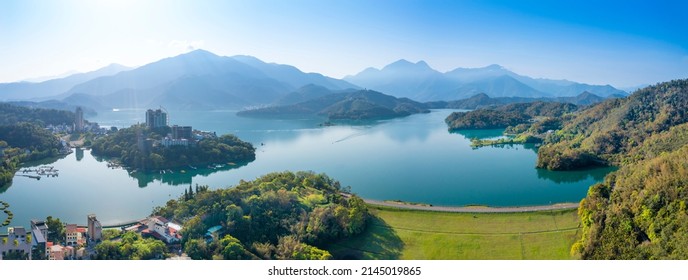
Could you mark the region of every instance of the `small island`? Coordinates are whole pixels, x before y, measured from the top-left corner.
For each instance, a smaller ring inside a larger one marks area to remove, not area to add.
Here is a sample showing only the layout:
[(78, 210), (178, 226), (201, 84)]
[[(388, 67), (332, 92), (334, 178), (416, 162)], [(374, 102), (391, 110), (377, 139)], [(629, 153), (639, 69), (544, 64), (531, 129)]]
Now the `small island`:
[(160, 109), (146, 111), (146, 123), (119, 130), (97, 139), (92, 144), (92, 153), (97, 156), (110, 158), (129, 168), (145, 171), (159, 171), (183, 168), (199, 168), (223, 166), (249, 162), (255, 160), (255, 148), (249, 143), (243, 141), (233, 135), (223, 135), (218, 137), (215, 133), (193, 130), (191, 126), (167, 125), (167, 112)]
[(340, 120), (371, 120), (390, 119), (400, 117), (405, 117), (413, 114), (426, 113), (430, 112), (426, 105), (406, 98), (398, 98), (378, 92), (370, 90), (357, 90), (359, 91), (332, 93), (316, 98), (294, 104), (281, 106), (277, 106), (241, 111), (236, 114), (240, 116), (253, 117), (291, 117), (318, 116), (327, 117), (328, 121)]

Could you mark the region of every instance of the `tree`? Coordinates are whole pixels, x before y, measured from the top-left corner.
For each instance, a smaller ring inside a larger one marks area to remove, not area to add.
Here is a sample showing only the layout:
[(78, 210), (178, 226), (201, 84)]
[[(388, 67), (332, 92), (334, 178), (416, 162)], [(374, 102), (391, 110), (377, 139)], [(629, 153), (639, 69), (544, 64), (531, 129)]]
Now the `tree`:
[[(243, 181), (233, 188), (212, 190), (199, 185), (194, 198), (189, 200), (184, 197), (168, 202), (166, 206), (155, 209), (154, 213), (173, 213), (166, 216), (172, 219), (186, 221), (182, 231), (184, 250), (191, 257), (197, 259), (225, 258), (238, 259), (260, 258), (269, 259), (281, 258), (292, 259), (325, 259), (331, 257), (328, 252), (316, 247), (360, 233), (364, 230), (368, 219), (368, 212), (365, 203), (358, 197), (344, 198), (340, 192), (341, 184), (323, 174), (316, 174), (312, 172), (283, 172), (267, 174), (251, 182)], [(211, 241), (206, 242), (204, 236), (210, 227), (221, 225), (222, 229)], [(289, 235), (292, 239), (283, 239)]]
[(330, 253), (326, 251), (313, 246), (301, 243), (295, 236), (286, 236), (280, 238), (278, 244), (276, 248), (276, 255), (278, 259), (289, 260), (325, 260), (333, 258)]
[(198, 260), (210, 259), (212, 254), (209, 254), (205, 241), (202, 239), (198, 238), (196, 239), (189, 239), (184, 245), (184, 250), (191, 259)]
[(64, 242), (65, 238), (65, 232), (64, 225), (60, 220), (59, 218), (54, 219), (51, 215), (46, 218), (46, 224), (48, 227), (48, 240), (53, 242), (56, 243), (60, 243)]

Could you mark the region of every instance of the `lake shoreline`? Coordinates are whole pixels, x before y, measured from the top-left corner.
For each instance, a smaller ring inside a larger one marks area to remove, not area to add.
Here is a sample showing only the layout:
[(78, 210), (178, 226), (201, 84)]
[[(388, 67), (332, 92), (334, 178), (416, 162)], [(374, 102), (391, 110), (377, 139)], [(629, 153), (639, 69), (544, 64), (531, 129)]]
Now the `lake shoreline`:
[(565, 210), (576, 209), (579, 207), (579, 203), (560, 203), (547, 205), (527, 206), (502, 207), (480, 206), (438, 206), (419, 204), (415, 204), (399, 202), (379, 201), (380, 200), (362, 199), (367, 204), (373, 206), (378, 206), (385, 207), (408, 210), (413, 210), (437, 212), (466, 213), (512, 213), (533, 212), (542, 211)]

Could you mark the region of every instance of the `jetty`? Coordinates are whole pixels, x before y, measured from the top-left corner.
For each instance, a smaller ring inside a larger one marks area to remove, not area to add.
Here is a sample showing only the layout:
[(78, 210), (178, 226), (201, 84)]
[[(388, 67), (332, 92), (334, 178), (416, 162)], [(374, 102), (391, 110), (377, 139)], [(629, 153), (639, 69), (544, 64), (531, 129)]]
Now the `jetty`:
[[(59, 171), (57, 168), (56, 170), (54, 166), (49, 166), (45, 165), (47, 166), (41, 166), (34, 168), (36, 169), (28, 168), (23, 168), (18, 171), (22, 174), (17, 174), (17, 176), (21, 176), (30, 178), (40, 180), (41, 176), (50, 177), (58, 177), (59, 175)], [(27, 175), (32, 173), (36, 175)]]

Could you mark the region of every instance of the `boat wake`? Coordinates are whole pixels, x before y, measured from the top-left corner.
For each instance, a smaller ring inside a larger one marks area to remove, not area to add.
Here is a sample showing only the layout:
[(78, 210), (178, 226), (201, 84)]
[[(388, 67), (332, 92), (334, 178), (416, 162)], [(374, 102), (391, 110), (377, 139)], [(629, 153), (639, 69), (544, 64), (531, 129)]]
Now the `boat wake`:
[(341, 142), (354, 138), (365, 135), (369, 132), (358, 132), (360, 133), (355, 133), (347, 136), (338, 140), (334, 141), (332, 144), (338, 143)]

